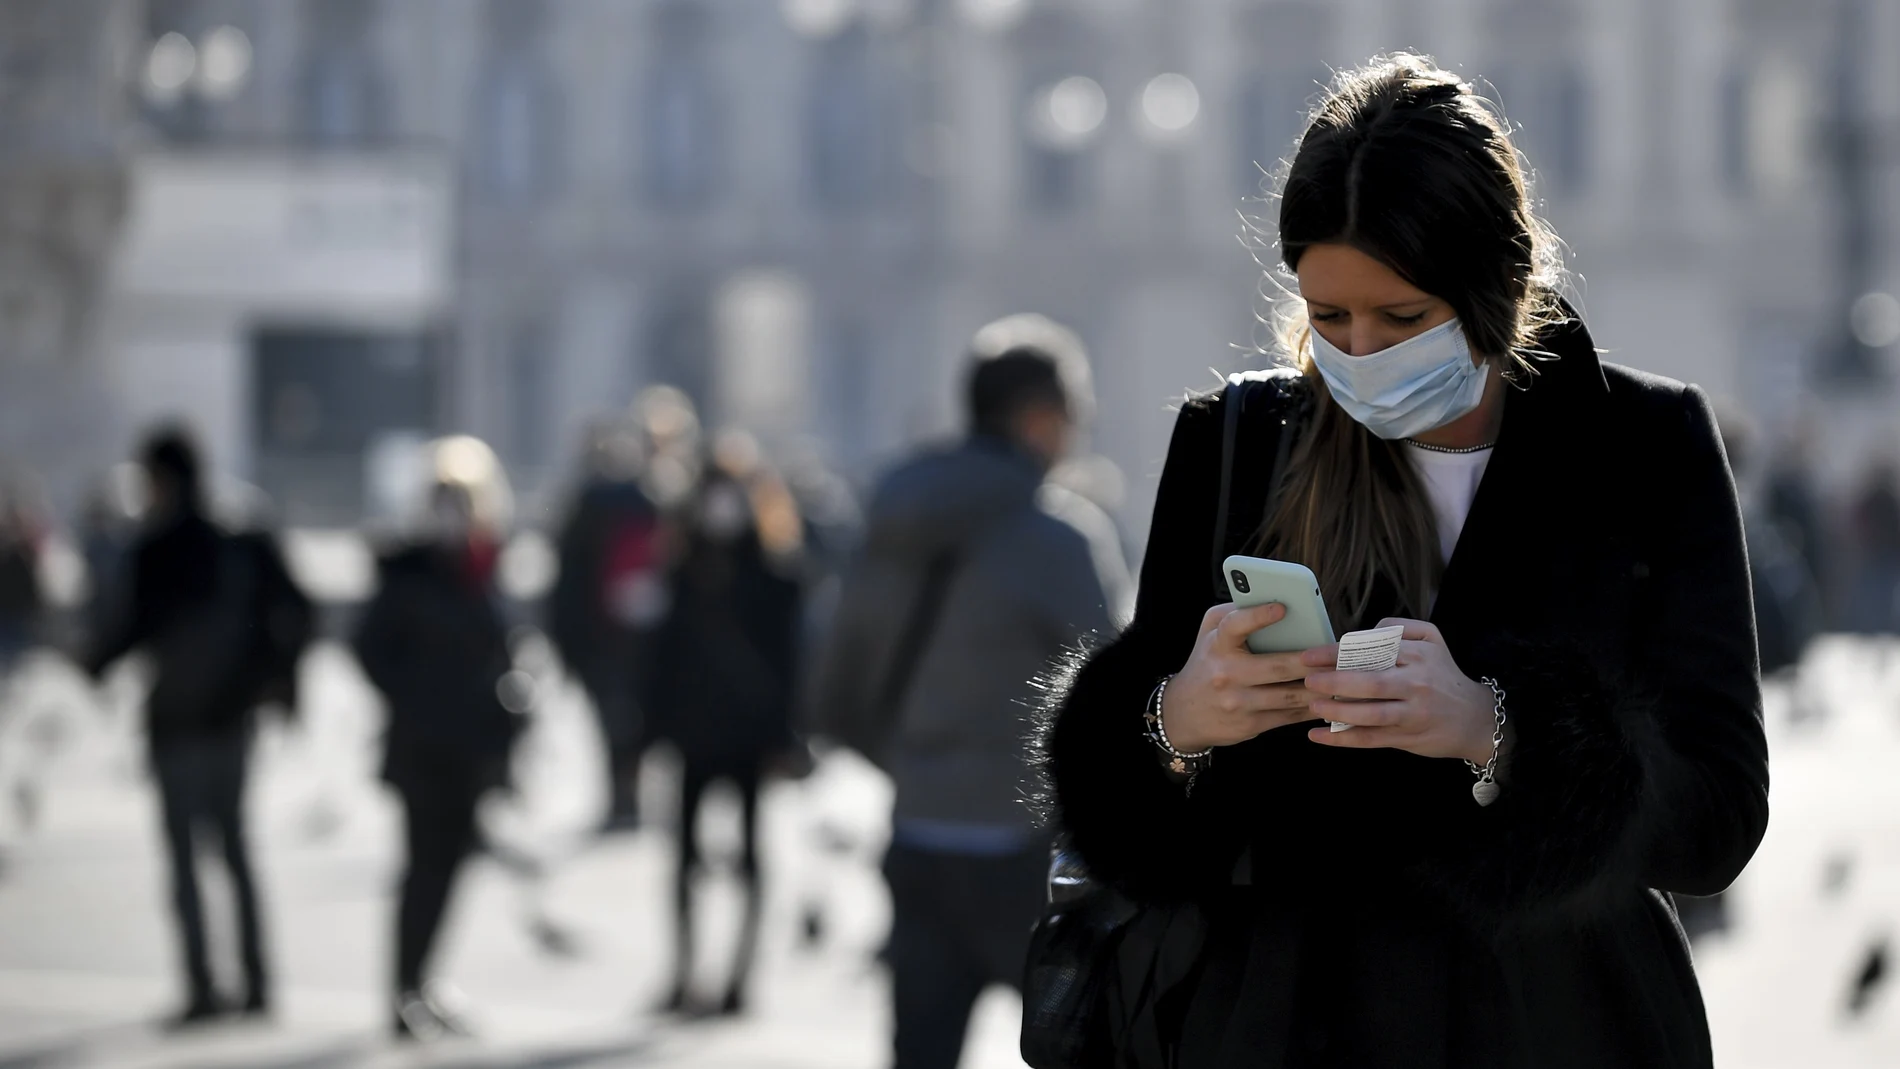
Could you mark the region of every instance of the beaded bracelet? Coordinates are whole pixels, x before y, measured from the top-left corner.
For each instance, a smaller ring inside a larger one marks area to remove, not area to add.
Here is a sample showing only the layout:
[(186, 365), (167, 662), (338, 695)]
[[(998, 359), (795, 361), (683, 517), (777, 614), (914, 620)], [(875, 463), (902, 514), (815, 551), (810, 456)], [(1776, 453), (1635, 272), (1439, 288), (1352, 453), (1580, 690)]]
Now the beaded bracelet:
[(1166, 689), (1173, 676), (1162, 677), (1151, 693), (1146, 706), (1144, 734), (1150, 742), (1170, 758), (1166, 766), (1171, 772), (1195, 777), (1212, 763), (1213, 747), (1194, 753), (1181, 752), (1169, 741), (1163, 720), (1162, 707)]

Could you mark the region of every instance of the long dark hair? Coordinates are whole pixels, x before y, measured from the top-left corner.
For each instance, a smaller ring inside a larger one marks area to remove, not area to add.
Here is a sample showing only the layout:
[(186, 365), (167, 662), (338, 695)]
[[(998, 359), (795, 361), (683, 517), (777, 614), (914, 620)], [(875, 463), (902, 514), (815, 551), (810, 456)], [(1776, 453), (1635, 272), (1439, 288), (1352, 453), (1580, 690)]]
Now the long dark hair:
[[(1523, 171), (1500, 117), (1472, 86), (1422, 57), (1399, 52), (1339, 75), (1311, 118), (1280, 188), (1277, 234), (1281, 262), (1291, 274), (1306, 251), (1317, 244), (1346, 244), (1386, 264), (1409, 283), (1451, 305), (1474, 352), (1515, 379), (1533, 372), (1527, 358), (1542, 331), (1565, 317), (1560, 303), (1561, 251), (1553, 235), (1533, 211)], [(1334, 403), (1311, 363), (1304, 310), (1290, 301), (1281, 316), (1281, 342), (1312, 383), (1318, 402), (1309, 430), (1289, 458), (1276, 508), (1263, 522), (1258, 550), (1312, 566), (1328, 601), (1344, 620), (1359, 620), (1381, 575), (1395, 585), (1401, 613), (1423, 616), (1442, 569), (1432, 509), (1399, 445), (1372, 434)]]

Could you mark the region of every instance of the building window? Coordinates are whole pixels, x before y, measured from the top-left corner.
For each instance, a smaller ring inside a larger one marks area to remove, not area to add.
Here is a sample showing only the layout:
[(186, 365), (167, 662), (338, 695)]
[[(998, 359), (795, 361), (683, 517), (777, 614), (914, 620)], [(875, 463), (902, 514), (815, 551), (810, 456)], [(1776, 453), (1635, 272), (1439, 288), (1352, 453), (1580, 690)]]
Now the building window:
[(1281, 70), (1254, 72), (1243, 81), (1235, 114), (1239, 127), (1237, 180), (1243, 196), (1262, 196), (1267, 190), (1268, 181), (1279, 174), (1281, 161), (1290, 159), (1305, 128), (1309, 103), (1325, 83), (1325, 71), (1317, 68), (1311, 71), (1298, 73)]
[(206, 141), (229, 132), (231, 106), (251, 83), (252, 47), (248, 29), (223, 17), (233, 13), (195, 0), (153, 0), (146, 9), (145, 33), (137, 71), (141, 109), (148, 124), (167, 139), (176, 142)]
[(1268, 175), (1277, 176), (1281, 160), (1290, 158), (1304, 129), (1309, 108), (1330, 80), (1328, 64), (1335, 34), (1332, 15), (1322, 6), (1314, 3), (1285, 2), (1268, 5), (1243, 7), (1235, 14), (1234, 33), (1248, 60), (1235, 89), (1235, 178), (1239, 192), (1246, 197), (1259, 197), (1267, 190)]
[(653, 51), (639, 109), (643, 183), (647, 198), (658, 207), (675, 211), (703, 208), (713, 200), (720, 177), (722, 116), (711, 68), (708, 14), (695, 3), (670, 3), (653, 14)]
[(1109, 99), (1094, 70), (1106, 48), (1086, 22), (1073, 15), (1050, 10), (1033, 11), (1014, 33), (1018, 62), (1017, 125), (1022, 202), (1031, 213), (1049, 216), (1073, 215), (1083, 210), (1095, 195), (1096, 148), (1108, 130)]
[(816, 45), (806, 114), (807, 181), (812, 200), (823, 209), (848, 210), (877, 202), (886, 176), (885, 126), (870, 30), (860, 22)]
[(1021, 121), (1024, 171), (1023, 175), (1025, 203), (1037, 214), (1058, 215), (1076, 211), (1093, 196), (1093, 149), (1103, 132), (1108, 113), (1107, 95), (1098, 81), (1084, 74), (1067, 73), (1029, 79), (1023, 100)]
[(640, 361), (645, 385), (670, 385), (686, 393), (701, 410), (705, 410), (712, 384), (713, 345), (710, 327), (710, 305), (703, 295), (695, 292), (674, 294), (661, 302), (648, 320), (643, 340), (644, 352)]
[(296, 91), (298, 125), (305, 140), (326, 147), (373, 143), (389, 136), (390, 99), (389, 83), (374, 50), (372, 35), (377, 6), (370, 0), (305, 0), (305, 56)]
[(529, 201), (555, 187), (563, 154), (561, 101), (558, 87), (548, 71), (542, 53), (545, 20), (543, 5), (522, 0), (500, 0), (490, 5), (490, 49), (477, 83), (472, 159), (476, 190), (502, 200)]
[(549, 343), (550, 337), (545, 325), (537, 320), (514, 325), (504, 340), (502, 385), (504, 390), (508, 451), (512, 462), (527, 467), (539, 467), (549, 460), (553, 443), (553, 384), (559, 364)]
[(1583, 192), (1589, 180), (1590, 86), (1581, 68), (1566, 60), (1554, 59), (1549, 62), (1534, 64), (1521, 62), (1501, 64), (1491, 78), (1504, 112), (1513, 125), (1513, 141), (1533, 169), (1540, 193), (1574, 195)]

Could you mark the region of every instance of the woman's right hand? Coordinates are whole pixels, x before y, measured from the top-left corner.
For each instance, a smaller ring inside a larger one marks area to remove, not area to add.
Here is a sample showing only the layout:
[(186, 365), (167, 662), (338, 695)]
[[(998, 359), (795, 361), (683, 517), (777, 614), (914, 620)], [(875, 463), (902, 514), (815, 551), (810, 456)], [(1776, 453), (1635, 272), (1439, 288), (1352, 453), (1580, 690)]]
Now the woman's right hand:
[(1188, 661), (1170, 682), (1164, 693), (1162, 715), (1168, 739), (1176, 749), (1190, 753), (1246, 741), (1272, 729), (1316, 719), (1307, 709), (1313, 696), (1305, 687), (1304, 678), (1312, 670), (1301, 663), (1302, 652), (1257, 654), (1247, 649), (1246, 640), (1252, 632), (1282, 620), (1287, 612), (1278, 602), (1244, 609), (1225, 603), (1211, 607), (1203, 617), (1199, 639)]

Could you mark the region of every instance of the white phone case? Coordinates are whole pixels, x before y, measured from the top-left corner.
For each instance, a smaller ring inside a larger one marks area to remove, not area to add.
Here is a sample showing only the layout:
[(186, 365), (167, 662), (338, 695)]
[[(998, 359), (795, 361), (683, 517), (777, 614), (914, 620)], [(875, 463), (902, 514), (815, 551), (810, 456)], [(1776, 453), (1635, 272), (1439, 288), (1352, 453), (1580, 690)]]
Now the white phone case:
[(1233, 602), (1242, 608), (1276, 602), (1286, 606), (1287, 616), (1279, 622), (1254, 632), (1248, 639), (1248, 648), (1256, 653), (1293, 652), (1333, 643), (1335, 635), (1314, 574), (1305, 566), (1294, 563), (1235, 554), (1223, 561), (1223, 570)]

